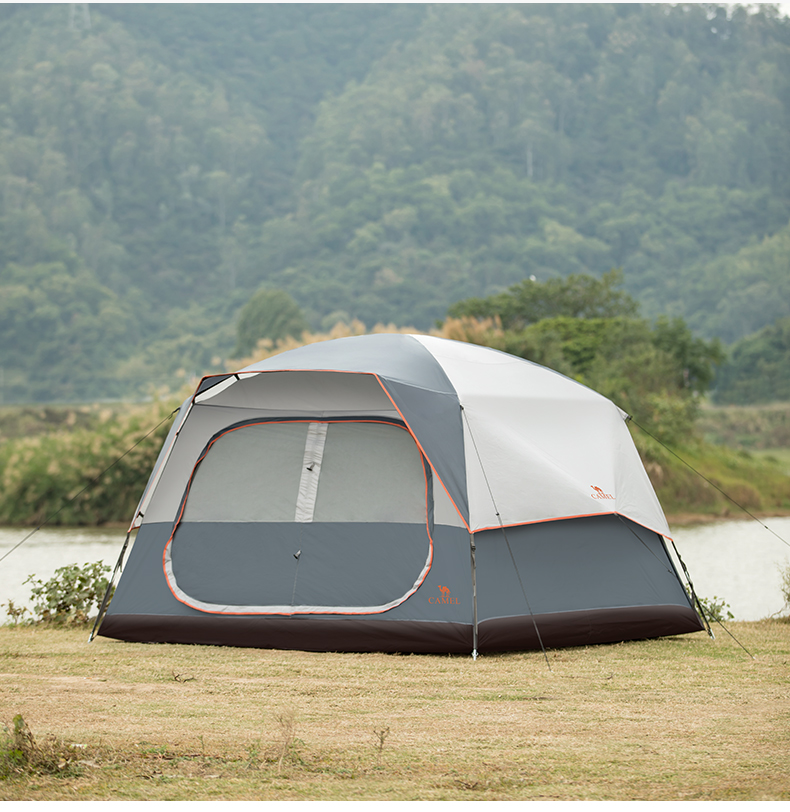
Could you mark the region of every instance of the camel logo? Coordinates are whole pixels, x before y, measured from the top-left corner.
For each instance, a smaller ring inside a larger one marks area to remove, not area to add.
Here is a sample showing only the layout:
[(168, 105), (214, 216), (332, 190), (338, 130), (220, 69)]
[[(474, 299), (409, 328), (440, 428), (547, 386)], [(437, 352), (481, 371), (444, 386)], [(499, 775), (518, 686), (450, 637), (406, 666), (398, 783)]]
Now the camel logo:
[(601, 499), (614, 500), (614, 495), (606, 493), (598, 486), (592, 485), (591, 487), (595, 493), (590, 494), (593, 499)]
[(441, 594), (439, 597), (435, 596), (430, 596), (428, 600), (430, 604), (447, 604), (458, 605), (458, 599), (450, 596), (450, 590), (447, 586), (438, 585), (438, 588)]

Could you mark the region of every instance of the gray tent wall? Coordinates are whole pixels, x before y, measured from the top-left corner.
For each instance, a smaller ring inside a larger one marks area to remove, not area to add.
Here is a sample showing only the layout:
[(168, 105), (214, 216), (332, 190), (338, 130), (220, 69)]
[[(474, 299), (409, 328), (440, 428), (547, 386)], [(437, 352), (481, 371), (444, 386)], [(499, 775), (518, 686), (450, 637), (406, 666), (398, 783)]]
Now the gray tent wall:
[(536, 624), (546, 646), (578, 645), (698, 631), (701, 627), (659, 533), (614, 513), (475, 531), (477, 603), (474, 607), (461, 405), (451, 383), (423, 345), (410, 336), (378, 335), (311, 345), (267, 360), (238, 375), (207, 378), (179, 412), (135, 517), (136, 541), (100, 630), (101, 635), (127, 640), (285, 648), (306, 650), (456, 652), (485, 651), (536, 648)]

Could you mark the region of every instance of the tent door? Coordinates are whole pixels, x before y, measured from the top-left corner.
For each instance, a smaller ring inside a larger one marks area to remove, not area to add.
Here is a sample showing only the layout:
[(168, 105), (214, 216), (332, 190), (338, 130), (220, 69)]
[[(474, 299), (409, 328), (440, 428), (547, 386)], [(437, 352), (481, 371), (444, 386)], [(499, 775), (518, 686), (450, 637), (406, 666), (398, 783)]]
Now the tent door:
[(378, 418), (348, 420), (282, 420), (245, 423), (225, 429), (212, 439), (194, 468), (179, 520), (166, 550), (165, 571), (171, 589), (178, 599), (202, 611), (239, 614), (380, 613), (402, 603), (421, 585), (433, 561), (431, 473), (410, 433), (399, 423)]

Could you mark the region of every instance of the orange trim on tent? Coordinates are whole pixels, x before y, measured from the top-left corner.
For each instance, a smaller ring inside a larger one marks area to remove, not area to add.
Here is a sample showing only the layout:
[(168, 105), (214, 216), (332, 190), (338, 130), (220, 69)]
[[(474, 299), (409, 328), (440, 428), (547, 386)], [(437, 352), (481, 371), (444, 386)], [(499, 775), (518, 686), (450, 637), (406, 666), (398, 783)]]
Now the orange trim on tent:
[(632, 518), (617, 511), (607, 511), (603, 512), (589, 513), (548, 518), (488, 526), (472, 531), (475, 534), (493, 530), (497, 530), (552, 522), (600, 516), (605, 516), (609, 515), (627, 519), (637, 525), (664, 538), (672, 540), (672, 538), (655, 529), (636, 521)]
[(472, 532), (470, 527), (436, 470), (432, 462), (406, 420), (398, 406), (376, 373), (364, 373), (374, 375), (374, 376), (405, 424), (408, 428), (411, 435), (430, 465), (433, 472), (459, 516), (468, 532)]

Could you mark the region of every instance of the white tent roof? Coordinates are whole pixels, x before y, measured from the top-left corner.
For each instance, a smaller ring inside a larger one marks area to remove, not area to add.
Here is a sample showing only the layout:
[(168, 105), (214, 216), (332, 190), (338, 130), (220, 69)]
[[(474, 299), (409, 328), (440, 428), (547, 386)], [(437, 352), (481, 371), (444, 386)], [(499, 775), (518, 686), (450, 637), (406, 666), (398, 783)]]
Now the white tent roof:
[(414, 335), (442, 367), (457, 393), (463, 410), (470, 523), (471, 530), (607, 513), (617, 513), (669, 537), (668, 524), (627, 429), (623, 412), (610, 401), (594, 391), (547, 368), (484, 347), (427, 336)]

